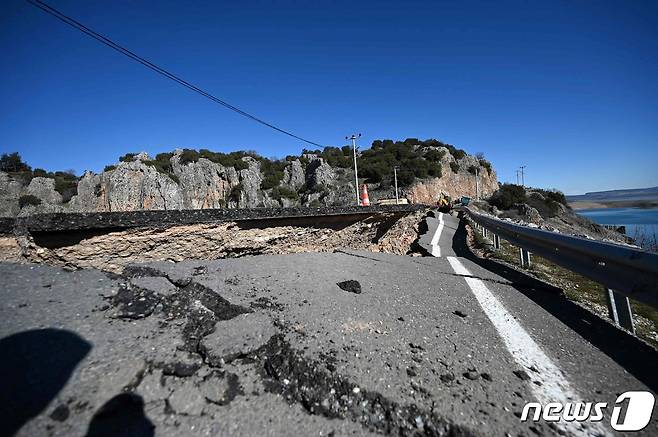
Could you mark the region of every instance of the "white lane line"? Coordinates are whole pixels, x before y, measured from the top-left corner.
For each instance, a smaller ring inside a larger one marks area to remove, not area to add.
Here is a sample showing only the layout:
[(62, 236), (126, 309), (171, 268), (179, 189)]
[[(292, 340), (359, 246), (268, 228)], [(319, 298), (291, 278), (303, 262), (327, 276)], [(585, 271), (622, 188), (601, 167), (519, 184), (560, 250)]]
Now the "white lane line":
[[(551, 360), (525, 330), (505, 308), (480, 279), (474, 278), (470, 271), (455, 257), (447, 257), (448, 261), (456, 274), (463, 276), (467, 284), (475, 296), (483, 310), (494, 326), (514, 359), (526, 372), (533, 380), (541, 384), (531, 383), (529, 385), (534, 396), (542, 405), (552, 402), (559, 402), (563, 404), (582, 401), (567, 381), (563, 373)], [(592, 435), (592, 432), (604, 435), (609, 434), (600, 424), (568, 422), (562, 420), (556, 424), (572, 435)]]
[(439, 219), (439, 224), (435, 233), (430, 243), (431, 247), (431, 252), (432, 256), (437, 257), (441, 257), (441, 253), (439, 244), (439, 240), (444, 226), (443, 213), (439, 212), (438, 221)]

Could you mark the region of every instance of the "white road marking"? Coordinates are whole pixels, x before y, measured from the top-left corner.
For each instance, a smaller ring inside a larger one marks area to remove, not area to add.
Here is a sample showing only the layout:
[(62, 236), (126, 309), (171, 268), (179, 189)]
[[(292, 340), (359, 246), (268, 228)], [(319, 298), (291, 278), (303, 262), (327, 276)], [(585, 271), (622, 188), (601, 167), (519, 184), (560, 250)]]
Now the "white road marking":
[[(563, 373), (551, 360), (525, 330), (505, 308), (480, 279), (475, 278), (461, 262), (455, 257), (446, 257), (456, 274), (463, 276), (467, 284), (475, 296), (483, 310), (492, 323), (517, 364), (524, 368), (529, 376), (541, 384), (529, 383), (532, 392), (537, 401), (544, 405), (550, 402), (558, 402), (562, 403), (583, 401), (570, 386)], [(572, 435), (586, 436), (593, 435), (606, 435), (609, 433), (598, 423), (585, 423), (567, 422), (562, 420), (556, 424)]]
[(435, 257), (441, 257), (441, 253), (439, 244), (439, 240), (444, 227), (443, 213), (439, 212), (438, 221), (439, 219), (439, 224), (435, 233), (430, 243), (431, 247), (431, 254)]

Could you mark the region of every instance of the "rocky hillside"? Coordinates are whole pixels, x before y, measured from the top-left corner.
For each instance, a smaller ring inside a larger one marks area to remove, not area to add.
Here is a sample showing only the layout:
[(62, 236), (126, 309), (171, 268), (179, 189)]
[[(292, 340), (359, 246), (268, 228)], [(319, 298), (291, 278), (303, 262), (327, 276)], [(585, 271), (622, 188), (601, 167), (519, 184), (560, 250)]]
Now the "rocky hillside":
[(511, 184), (502, 184), (498, 190), (485, 201), (474, 202), (473, 206), (496, 217), (509, 220), (529, 226), (565, 234), (623, 244), (633, 243), (630, 239), (623, 234), (595, 223), (583, 216), (578, 215), (569, 205), (566, 196), (559, 191), (542, 189)]
[[(179, 150), (150, 157), (147, 153), (128, 154), (99, 174), (88, 171), (78, 178), (69, 173), (48, 173), (40, 169), (32, 170), (17, 154), (3, 155), (0, 176), (0, 217), (57, 212), (100, 212), (163, 209), (239, 208), (338, 205), (348, 205), (354, 203), (354, 174), (351, 148), (346, 146), (342, 148), (329, 147), (314, 151), (304, 150), (301, 155), (278, 160), (264, 158), (252, 152), (217, 153), (207, 150)], [(498, 187), (496, 175), (490, 163), (482, 157), (471, 156), (453, 146), (434, 140), (408, 139), (404, 141), (376, 140), (371, 148), (359, 153), (359, 184), (368, 183), (371, 201), (394, 197), (393, 166), (399, 166), (398, 181), (401, 195), (413, 203), (433, 203), (441, 190), (455, 196), (475, 194), (475, 172), (479, 173), (482, 196), (491, 195)]]

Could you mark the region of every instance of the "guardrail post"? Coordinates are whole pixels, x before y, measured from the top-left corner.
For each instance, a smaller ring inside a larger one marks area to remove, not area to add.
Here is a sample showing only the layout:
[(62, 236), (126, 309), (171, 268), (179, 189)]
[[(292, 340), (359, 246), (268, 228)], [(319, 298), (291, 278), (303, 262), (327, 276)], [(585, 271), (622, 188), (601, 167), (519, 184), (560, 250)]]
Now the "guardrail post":
[(520, 262), (522, 268), (529, 268), (530, 266), (530, 252), (522, 248), (519, 248), (519, 252)]
[(605, 288), (605, 294), (610, 318), (614, 321), (615, 324), (635, 334), (632, 311), (628, 298), (620, 294), (609, 288)]
[(500, 248), (500, 238), (497, 234), (493, 234), (493, 238), (494, 248), (495, 250), (499, 250)]

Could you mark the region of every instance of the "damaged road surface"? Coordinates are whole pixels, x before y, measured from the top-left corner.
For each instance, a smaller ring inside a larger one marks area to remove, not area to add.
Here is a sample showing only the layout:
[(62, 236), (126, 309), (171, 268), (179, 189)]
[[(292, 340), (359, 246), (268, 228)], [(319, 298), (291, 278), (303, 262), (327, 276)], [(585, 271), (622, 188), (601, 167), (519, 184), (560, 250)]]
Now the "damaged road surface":
[[(564, 431), (546, 423), (521, 423), (519, 417), (525, 403), (535, 400), (532, 385), (540, 381), (533, 370), (519, 367), (463, 280), (443, 258), (424, 258), (339, 249), (335, 252), (256, 256), (213, 261), (157, 262), (129, 265), (120, 276), (91, 269), (69, 272), (53, 266), (0, 263), (3, 300), (0, 312), (3, 434), (26, 436), (132, 435), (137, 436), (221, 435), (226, 436), (298, 435), (433, 435), (560, 435)], [(557, 363), (585, 400), (613, 402), (619, 392), (646, 387), (606, 355), (494, 274), (468, 267), (495, 291)], [(655, 433), (655, 421), (645, 431)]]

